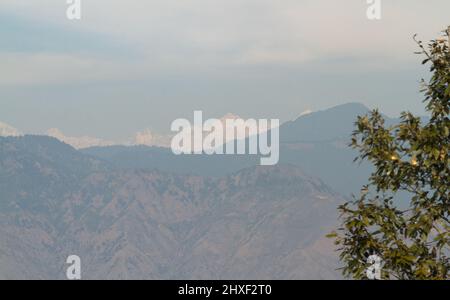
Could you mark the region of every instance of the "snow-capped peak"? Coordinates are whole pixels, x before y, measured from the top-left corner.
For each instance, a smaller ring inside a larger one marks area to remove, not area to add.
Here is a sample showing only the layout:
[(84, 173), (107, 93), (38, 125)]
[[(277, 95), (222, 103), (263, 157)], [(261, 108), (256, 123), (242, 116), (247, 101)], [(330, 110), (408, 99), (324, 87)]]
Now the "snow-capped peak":
[(19, 136), (23, 134), (20, 131), (6, 123), (0, 122), (0, 136), (4, 137), (11, 136)]

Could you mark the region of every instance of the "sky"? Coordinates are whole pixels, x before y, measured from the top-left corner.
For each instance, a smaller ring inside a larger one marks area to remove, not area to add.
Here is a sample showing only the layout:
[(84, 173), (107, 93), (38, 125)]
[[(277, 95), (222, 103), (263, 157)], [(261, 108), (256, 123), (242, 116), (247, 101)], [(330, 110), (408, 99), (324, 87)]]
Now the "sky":
[(405, 109), (420, 114), (424, 113), (418, 80), (428, 76), (428, 68), (419, 64), (423, 59), (414, 53), (417, 49), (412, 37), (416, 33), (424, 41), (436, 38), (449, 24), (450, 0), (382, 0), (381, 20), (368, 20), (366, 13), (368, 6), (366, 0), (175, 0), (82, 0), (82, 19), (73, 21), (66, 18), (66, 0), (2, 0), (0, 4), (0, 120), (28, 133), (41, 133), (50, 128), (57, 128), (70, 135), (89, 135), (111, 140), (123, 139), (147, 128), (160, 133), (170, 132), (170, 123), (177, 118), (193, 119), (193, 110), (202, 110), (207, 119), (231, 113), (247, 118), (279, 118), (282, 122), (294, 119), (307, 110), (319, 110), (350, 102), (360, 102), (371, 108), (377, 107), (390, 116), (395, 116)]

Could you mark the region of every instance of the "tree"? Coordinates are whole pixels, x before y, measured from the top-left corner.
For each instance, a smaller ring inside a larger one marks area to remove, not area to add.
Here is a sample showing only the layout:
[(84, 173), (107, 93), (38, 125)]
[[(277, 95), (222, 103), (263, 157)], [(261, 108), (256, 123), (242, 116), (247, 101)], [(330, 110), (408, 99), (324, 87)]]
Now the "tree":
[[(436, 280), (449, 279), (450, 261), (448, 256), (450, 252), (449, 194), (450, 186), (450, 122), (449, 118), (450, 106), (450, 48), (450, 27), (442, 36), (426, 45), (414, 38), (421, 50), (417, 53), (425, 56), (424, 64), (430, 64), (431, 78), (428, 82), (422, 80), (426, 109), (430, 116), (428, 120), (424, 121), (408, 112), (402, 112), (399, 124), (386, 127), (384, 117), (375, 109), (367, 115), (357, 117), (350, 147), (358, 150), (359, 154), (355, 161), (368, 161), (374, 166), (374, 170), (359, 196), (339, 207), (342, 223), (341, 227), (330, 235), (338, 246), (344, 276), (359, 279), (367, 278), (368, 256), (376, 255), (382, 260), (381, 275), (382, 279), (431, 279)], [(407, 194), (409, 200), (406, 205), (398, 204), (395, 197), (401, 192)]]

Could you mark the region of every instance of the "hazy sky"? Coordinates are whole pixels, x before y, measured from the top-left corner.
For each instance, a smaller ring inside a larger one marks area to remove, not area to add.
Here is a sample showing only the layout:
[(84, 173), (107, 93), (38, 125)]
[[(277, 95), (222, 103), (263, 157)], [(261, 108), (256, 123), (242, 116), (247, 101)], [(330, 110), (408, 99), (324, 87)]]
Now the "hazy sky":
[(183, 117), (191, 118), (194, 110), (202, 109), (207, 117), (219, 117), (229, 112), (250, 118), (279, 118), (283, 121), (293, 119), (307, 109), (317, 110), (348, 102), (361, 102), (370, 107), (379, 107), (388, 114), (394, 115), (405, 109), (423, 113), (418, 84), (420, 78), (427, 75), (427, 68), (420, 65), (421, 58), (412, 53), (417, 49), (411, 37), (417, 32), (424, 41), (434, 38), (449, 25), (450, 0), (382, 0), (382, 20), (370, 21), (366, 18), (367, 0), (144, 0), (82, 0), (82, 21), (68, 21), (65, 14), (67, 5), (65, 0), (0, 0), (0, 119), (26, 132), (42, 132), (54, 126), (71, 135), (87, 134), (112, 139), (123, 138), (145, 128), (167, 133), (174, 118)]

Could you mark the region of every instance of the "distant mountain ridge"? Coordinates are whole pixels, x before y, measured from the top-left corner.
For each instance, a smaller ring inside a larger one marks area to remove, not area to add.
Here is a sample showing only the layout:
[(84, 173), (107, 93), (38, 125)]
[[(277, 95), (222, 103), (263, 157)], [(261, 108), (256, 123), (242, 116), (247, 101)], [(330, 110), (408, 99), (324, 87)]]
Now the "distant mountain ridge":
[(334, 245), (323, 236), (336, 224), (336, 206), (344, 200), (323, 182), (307, 175), (297, 167), (288, 165), (272, 167), (251, 167), (220, 178), (167, 173), (162, 171), (138, 169), (118, 170), (107, 162), (82, 153), (52, 138), (35, 136), (0, 138), (0, 279), (63, 279), (65, 275), (65, 257), (75, 253), (82, 258), (83, 279), (288, 279), (339, 278), (337, 257), (333, 251)]
[[(357, 193), (365, 181), (370, 172), (369, 166), (365, 165), (360, 166), (353, 164), (353, 160), (357, 153), (348, 147), (353, 128), (353, 124), (357, 116), (369, 112), (368, 108), (361, 104), (355, 103), (349, 103), (321, 111), (306, 114), (293, 121), (285, 123), (280, 126), (280, 164), (292, 164), (298, 166), (310, 174), (323, 179), (326, 183), (342, 194), (348, 197), (353, 193)], [(95, 147), (81, 150), (85, 153), (109, 162), (118, 169), (132, 169), (136, 168), (151, 169), (156, 169), (183, 174), (193, 174), (209, 176), (224, 176), (248, 167), (259, 165), (259, 157), (255, 155), (241, 155), (237, 156), (217, 155), (209, 156), (185, 155), (177, 156), (172, 153), (170, 149), (140, 146), (130, 147), (118, 146), (110, 147)], [(387, 122), (395, 122), (395, 120), (387, 118)]]
[[(371, 171), (370, 165), (365, 163), (360, 165), (352, 162), (358, 153), (349, 147), (351, 136), (357, 116), (367, 114), (370, 110), (365, 106), (359, 103), (348, 103), (321, 111), (313, 112), (301, 116), (295, 120), (280, 125), (280, 163), (296, 165), (310, 174), (323, 180), (335, 190), (348, 198), (360, 191)], [(170, 149), (154, 147), (138, 146), (113, 146), (111, 147), (94, 147), (81, 150), (85, 153), (109, 162), (118, 169), (132, 169), (136, 168), (149, 169), (155, 169), (182, 174), (193, 174), (205, 176), (225, 176), (244, 168), (259, 165), (259, 155), (240, 155), (236, 156), (218, 155), (185, 155), (175, 156)], [(387, 125), (397, 124), (400, 120), (384, 116)], [(422, 118), (425, 123), (428, 118)]]
[(314, 112), (301, 116), (293, 121), (287, 122), (282, 125), (280, 131), (280, 140), (283, 143), (298, 142), (317, 142), (330, 141), (340, 139), (348, 139), (353, 129), (353, 124), (356, 120), (356, 116), (368, 114), (369, 110), (367, 107), (359, 103), (349, 103), (337, 106), (328, 109)]
[[(97, 147), (79, 150), (48, 136), (18, 136), (0, 137), (0, 279), (64, 279), (66, 256), (73, 254), (81, 255), (85, 279), (327, 279), (340, 278), (334, 246), (324, 236), (336, 225), (336, 207), (357, 192), (366, 182), (371, 170), (368, 164), (353, 164), (353, 158), (358, 154), (347, 146), (356, 116), (367, 113), (369, 109), (359, 104), (346, 104), (323, 111), (306, 114), (280, 127), (280, 164), (272, 167), (260, 167), (258, 155), (175, 155), (167, 148), (142, 146), (119, 146)], [(398, 119), (387, 118), (387, 124), (397, 123)]]

